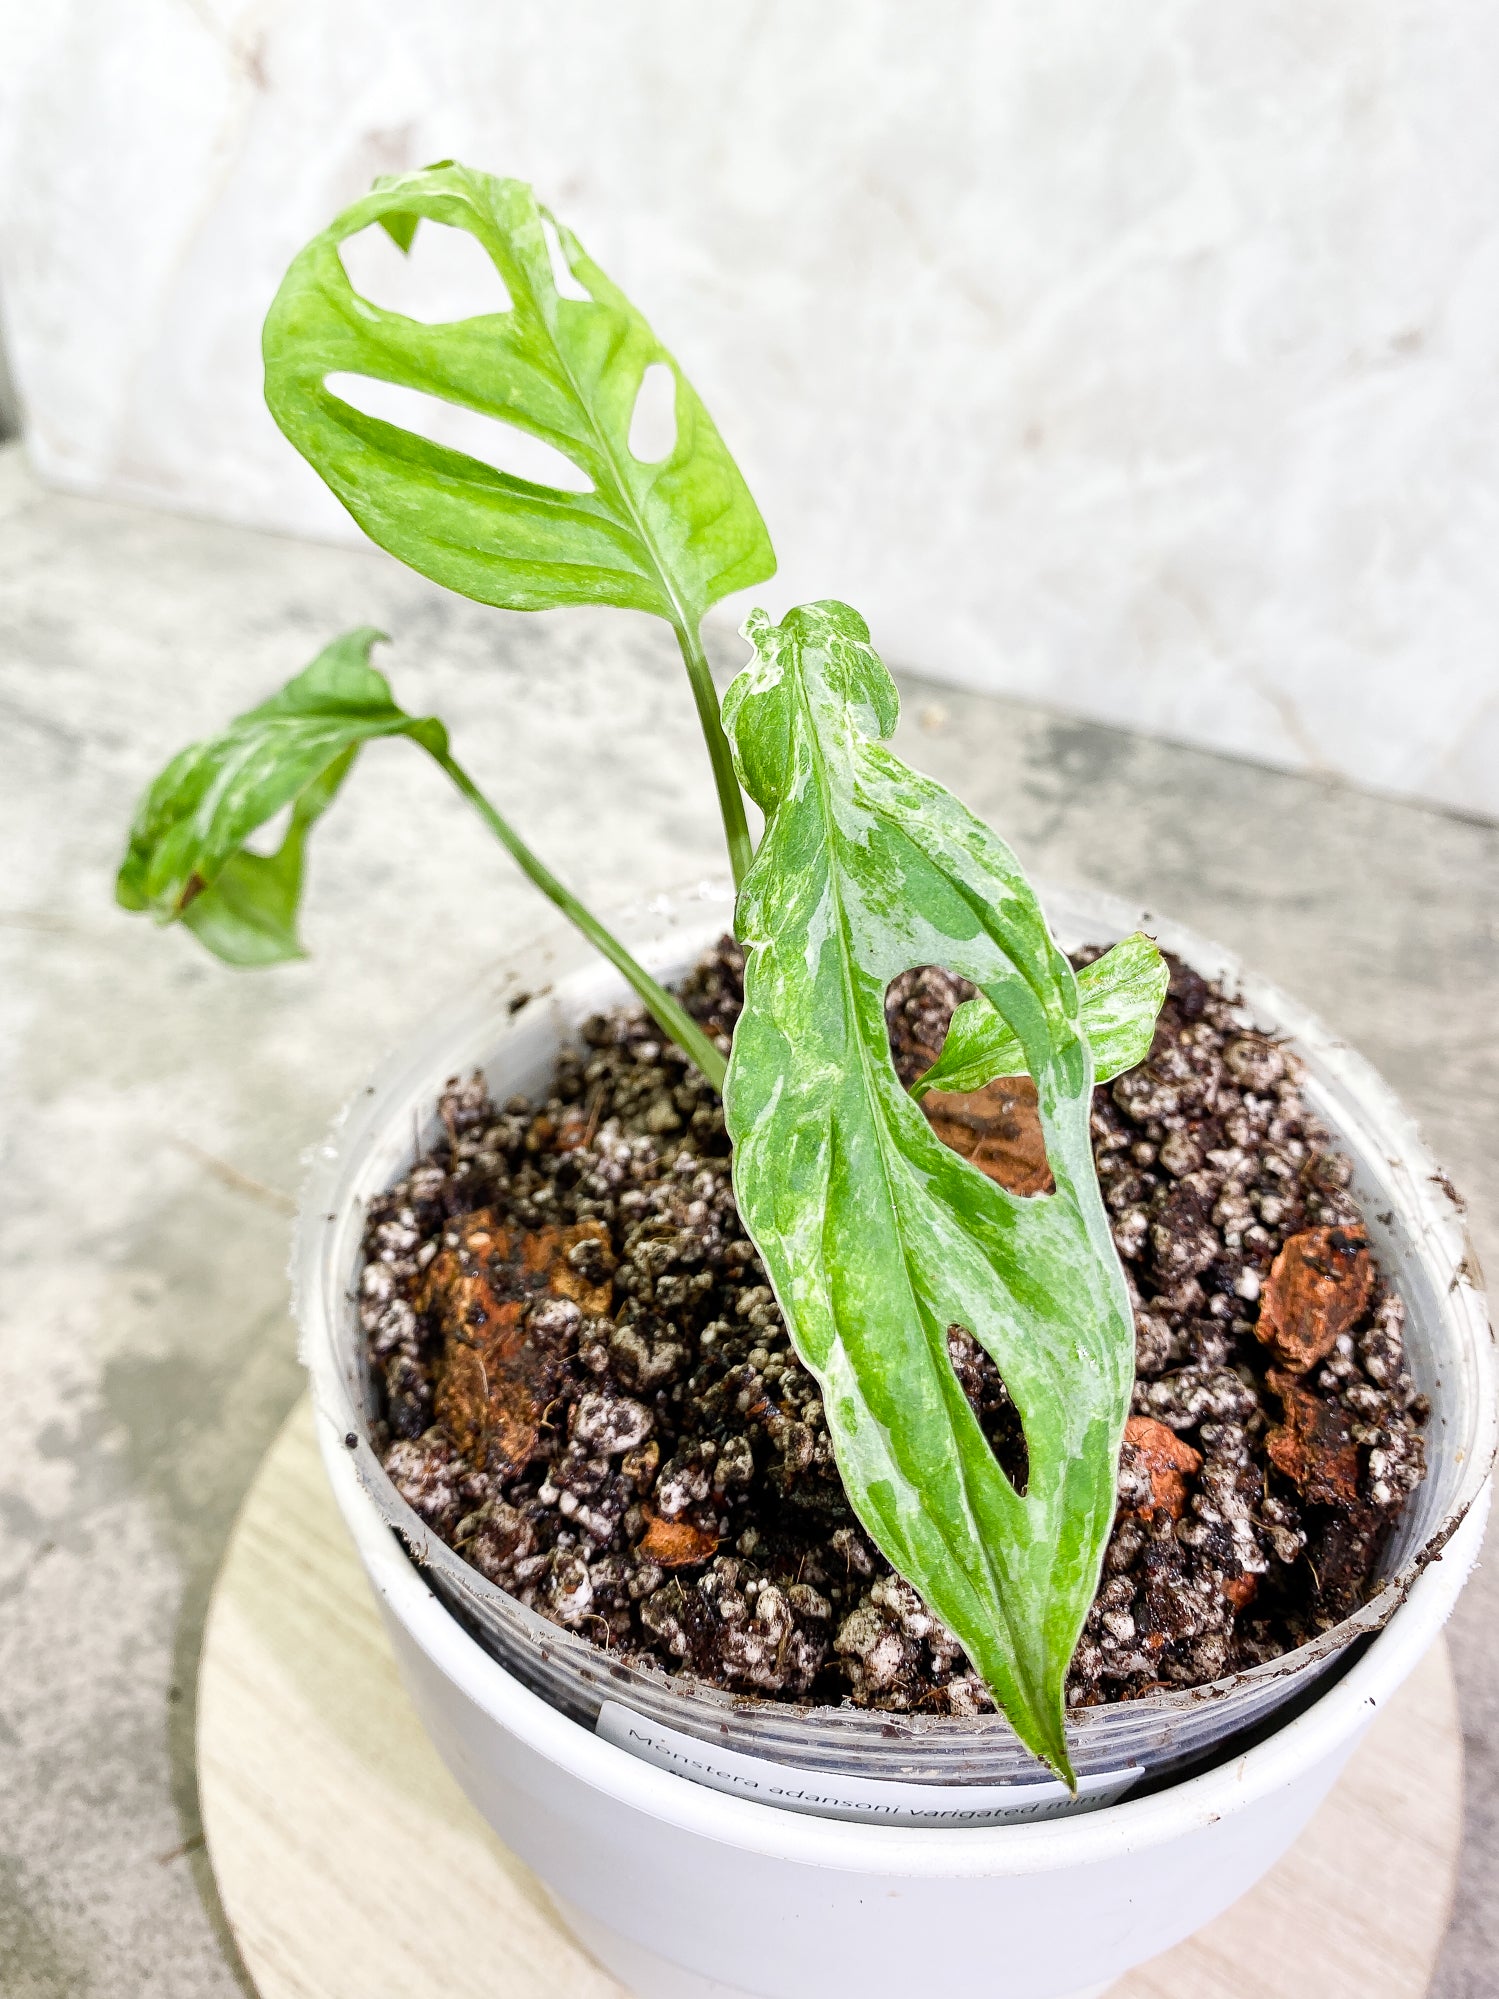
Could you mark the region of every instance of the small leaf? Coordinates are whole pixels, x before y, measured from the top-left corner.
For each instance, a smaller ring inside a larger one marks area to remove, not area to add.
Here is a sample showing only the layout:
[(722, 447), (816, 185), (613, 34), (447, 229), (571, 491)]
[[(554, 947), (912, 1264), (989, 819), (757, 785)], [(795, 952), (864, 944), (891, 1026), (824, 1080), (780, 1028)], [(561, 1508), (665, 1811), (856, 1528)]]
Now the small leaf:
[[(1114, 1511), (1117, 1460), (1135, 1368), (1131, 1307), (1094, 1172), (1088, 1124), (1093, 1068), (1073, 973), (1013, 855), (943, 787), (903, 765), (882, 743), (896, 725), (897, 694), (860, 618), (845, 605), (824, 602), (796, 609), (777, 627), (757, 612), (745, 628), (757, 656), (727, 691), (724, 712), (744, 781), (766, 814), (766, 831), (740, 895), (737, 930), (747, 952), (744, 1010), (735, 1032), (725, 1098), (739, 1208), (767, 1269), (799, 1355), (820, 1381), (827, 1426), (850, 1502), (878, 1546), (959, 1639), (1025, 1743), (1071, 1781), (1062, 1703), (1068, 1666), (1096, 1587)], [(1056, 1191), (1026, 1199), (1008, 1192), (942, 1144), (894, 1072), (883, 1005), (890, 978), (919, 964), (941, 964), (975, 982), (1018, 1040), (1035, 1091)], [(1024, 1498), (1003, 1473), (959, 1385), (946, 1345), (950, 1327), (965, 1327), (991, 1354), (1023, 1421), (1029, 1468)]]
[[(150, 788), (140, 804), (117, 882), (117, 900), (128, 909), (149, 910), (159, 922), (184, 921), (208, 948), (233, 965), (263, 965), (302, 955), (295, 926), (308, 830), (331, 801), (363, 742), (382, 736), (408, 736), (439, 757), (446, 752), (446, 733), (437, 720), (412, 718), (395, 705), (387, 680), (369, 664), (370, 649), (383, 635), (365, 627), (338, 638), (273, 698), (240, 716), (221, 734), (180, 752)], [(288, 805), (292, 819), (276, 854), (263, 857), (244, 851), (247, 839)]]
[[(1095, 1083), (1105, 1083), (1144, 1060), (1150, 1050), (1155, 1024), (1169, 984), (1169, 969), (1152, 939), (1138, 931), (1116, 943), (1106, 954), (1077, 973), (1081, 1026), (1093, 1052)], [(912, 1094), (919, 1099), (932, 1089), (963, 1092), (979, 1090), (994, 1079), (1021, 1073), (1026, 1066), (1021, 1044), (985, 996), (978, 995), (955, 1009), (939, 1058), (913, 1085)]]
[[(606, 604), (654, 612), (695, 634), (703, 612), (722, 596), (772, 575), (775, 555), (755, 503), (704, 406), (642, 316), (562, 227), (557, 231), (565, 263), (586, 296), (562, 297), (554, 278), (544, 228), (552, 222), (526, 185), (447, 164), (378, 183), (296, 256), (272, 305), (264, 332), (267, 401), (277, 422), (374, 541), (434, 580), (482, 602), (524, 611), (576, 604)], [(405, 249), (424, 217), (471, 233), (491, 258), (511, 299), (511, 309), (434, 326), (382, 309), (354, 291), (338, 253), (339, 243), (377, 222)], [(327, 386), (334, 374), (356, 374), (424, 393), (516, 427), (574, 461), (590, 490), (569, 491), (509, 474), (359, 410)], [(668, 367), (675, 382), (675, 439), (660, 461), (645, 463), (629, 449), (629, 433), (642, 381), (653, 364)]]

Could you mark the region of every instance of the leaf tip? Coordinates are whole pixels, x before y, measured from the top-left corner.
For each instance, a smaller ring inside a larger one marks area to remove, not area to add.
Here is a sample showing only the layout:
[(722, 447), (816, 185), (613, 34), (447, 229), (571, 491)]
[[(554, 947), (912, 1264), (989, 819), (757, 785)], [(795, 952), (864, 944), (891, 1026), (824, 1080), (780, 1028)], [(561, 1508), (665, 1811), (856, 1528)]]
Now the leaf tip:
[(1079, 1790), (1078, 1778), (1066, 1746), (1065, 1736), (1059, 1736), (1055, 1749), (1047, 1754), (1047, 1759), (1060, 1781), (1064, 1783), (1073, 1799), (1077, 1798)]
[(1077, 1797), (1079, 1787), (1066, 1736), (1064, 1694), (1059, 1686), (1054, 1696), (1029, 1707), (1025, 1717), (1026, 1725), (1021, 1727), (1017, 1713), (1006, 1710), (1028, 1748), (1042, 1761), (1067, 1788), (1073, 1798)]
[(403, 254), (409, 254), (420, 222), (420, 216), (407, 211), (390, 211), (377, 217), (380, 226)]
[(140, 889), (137, 878), (138, 871), (132, 863), (132, 857), (128, 857), (117, 872), (114, 887), (114, 895), (117, 906), (130, 912), (138, 912), (147, 908), (147, 899)]

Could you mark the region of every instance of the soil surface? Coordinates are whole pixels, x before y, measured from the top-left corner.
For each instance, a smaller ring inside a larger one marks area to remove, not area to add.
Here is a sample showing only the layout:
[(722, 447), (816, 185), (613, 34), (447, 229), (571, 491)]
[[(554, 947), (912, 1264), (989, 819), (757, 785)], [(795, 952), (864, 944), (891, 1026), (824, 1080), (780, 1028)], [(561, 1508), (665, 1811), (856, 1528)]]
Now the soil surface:
[[(728, 1148), (718, 1097), (642, 1012), (623, 1010), (587, 1023), (580, 1048), (562, 1053), (547, 1101), (491, 1103), (481, 1078), (451, 1083), (440, 1104), (447, 1137), (370, 1211), (360, 1309), (384, 1409), (374, 1437), (393, 1482), (428, 1524), (495, 1584), (602, 1646), (761, 1697), (969, 1715), (993, 1705), (957, 1643), (872, 1546), (847, 1506), (814, 1379), (800, 1366), (733, 1199)], [(1306, 1109), (1292, 1052), (1252, 1028), (1231, 998), (1177, 961), (1149, 1059), (1093, 1095), (1094, 1154), (1136, 1313), (1137, 1376), (1104, 1575), (1071, 1670), (1069, 1701), (1084, 1705), (1205, 1682), (1280, 1654), (1347, 1616), (1362, 1600), (1389, 1529), (1424, 1473), (1424, 1406), (1405, 1367), (1402, 1303), (1374, 1262), (1348, 1189), (1351, 1168)], [(1042, 1192), (1051, 1181), (1029, 1079), (1008, 1079), (982, 1091), (922, 1100), (937, 1133), (1014, 1192)], [(887, 1003), (895, 1065), (908, 1086), (937, 1056), (953, 1009), (973, 989), (944, 971), (923, 968), (894, 982)], [(964, 1390), (1006, 1470), (1024, 1483), (1024, 1435), (992, 1361), (956, 1326), (948, 1346)], [(683, 986), (689, 1008), (726, 1049), (741, 1002), (741, 952), (726, 938)]]

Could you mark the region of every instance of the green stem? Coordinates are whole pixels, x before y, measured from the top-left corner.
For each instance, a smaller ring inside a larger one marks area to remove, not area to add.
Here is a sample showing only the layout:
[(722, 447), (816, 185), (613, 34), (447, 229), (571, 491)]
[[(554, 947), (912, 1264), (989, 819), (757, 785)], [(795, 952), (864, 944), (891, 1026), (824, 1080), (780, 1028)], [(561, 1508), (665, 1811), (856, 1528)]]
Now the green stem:
[(753, 856), (743, 797), (723, 726), (718, 695), (698, 632), (673, 620), (707, 745), (722, 816), (735, 889), (739, 889)]
[(666, 1035), (694, 1062), (714, 1089), (723, 1091), (727, 1060), (677, 1000), (644, 970), (620, 942), (585, 908), (531, 850), (449, 754), (433, 752), (435, 759), (529, 878), (626, 979)]

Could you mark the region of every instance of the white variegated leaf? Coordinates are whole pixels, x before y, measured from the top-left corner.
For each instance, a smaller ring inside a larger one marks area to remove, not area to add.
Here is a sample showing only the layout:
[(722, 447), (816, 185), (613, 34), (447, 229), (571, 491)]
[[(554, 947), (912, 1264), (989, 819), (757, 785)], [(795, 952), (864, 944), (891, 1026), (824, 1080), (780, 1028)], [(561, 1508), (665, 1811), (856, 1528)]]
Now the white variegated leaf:
[[(818, 1379), (840, 1471), (854, 1509), (883, 1552), (955, 1633), (1026, 1744), (1070, 1780), (1063, 1702), (1066, 1672), (1095, 1589), (1114, 1510), (1117, 1459), (1133, 1378), (1132, 1312), (1094, 1173), (1088, 1126), (1094, 1060), (1081, 1027), (1077, 983), (1013, 854), (940, 785), (906, 767), (884, 746), (898, 715), (895, 689), (857, 613), (838, 603), (800, 607), (776, 627), (758, 612), (745, 627), (756, 657), (727, 693), (724, 713), (745, 784), (766, 813), (766, 831), (739, 900), (739, 934), (747, 952), (744, 1011), (736, 1029), (726, 1093), (737, 1196), (802, 1358)], [(1015, 1038), (1035, 1086), (1056, 1191), (1027, 1199), (1013, 1196), (942, 1145), (893, 1070), (883, 1004), (890, 979), (919, 964), (941, 964), (975, 982)], [(949, 1326), (966, 1326), (993, 1357), (1022, 1419), (1030, 1465), (1023, 1495), (1001, 1470), (959, 1386), (947, 1353)]]

